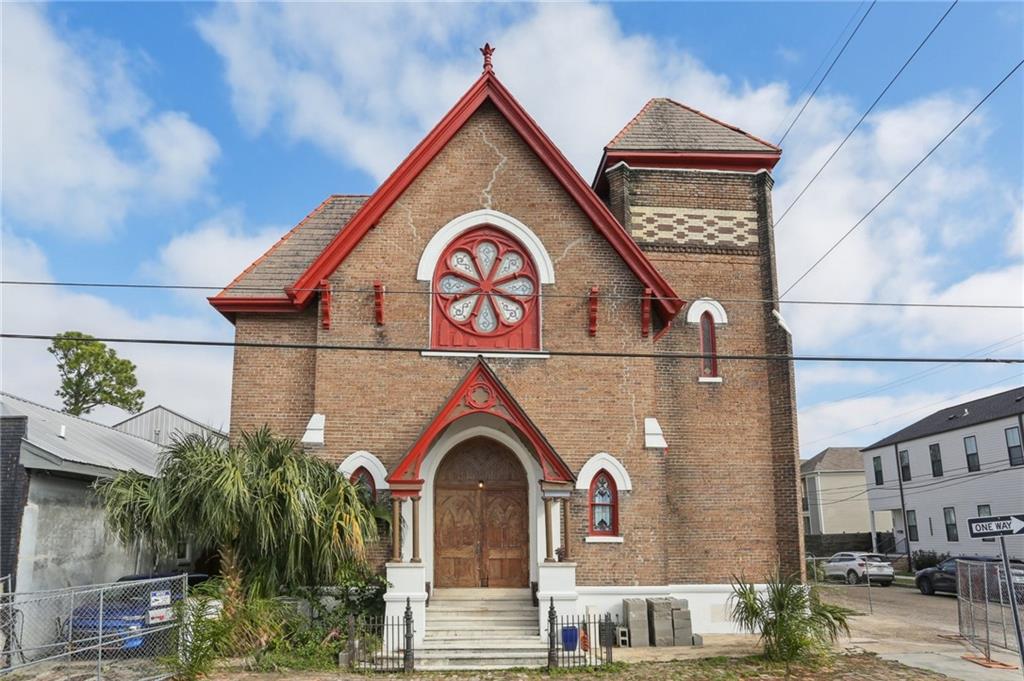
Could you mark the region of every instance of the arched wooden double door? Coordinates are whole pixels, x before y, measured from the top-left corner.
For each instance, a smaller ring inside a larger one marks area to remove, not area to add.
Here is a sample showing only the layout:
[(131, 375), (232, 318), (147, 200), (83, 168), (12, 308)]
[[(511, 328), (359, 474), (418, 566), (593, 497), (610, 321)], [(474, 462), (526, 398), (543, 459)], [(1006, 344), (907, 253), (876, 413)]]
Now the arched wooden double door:
[(526, 474), (515, 455), (499, 443), (486, 438), (475, 438), (459, 444), (444, 457), (436, 476), (434, 490), (434, 579), (436, 587), (525, 587), (529, 585), (529, 512)]

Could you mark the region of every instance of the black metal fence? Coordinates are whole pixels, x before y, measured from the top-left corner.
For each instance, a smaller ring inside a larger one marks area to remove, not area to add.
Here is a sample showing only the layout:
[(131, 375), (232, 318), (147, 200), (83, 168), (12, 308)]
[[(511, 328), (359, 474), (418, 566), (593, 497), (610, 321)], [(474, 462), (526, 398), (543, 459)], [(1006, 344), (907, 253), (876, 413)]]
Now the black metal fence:
[(548, 614), (548, 668), (598, 667), (612, 662), (617, 624), (607, 612), (603, 617), (595, 615), (577, 615), (559, 616), (551, 598)]
[(349, 617), (348, 624), (348, 634), (347, 661), (349, 668), (367, 671), (402, 672), (412, 672), (415, 666), (414, 623), (410, 602), (407, 598), (406, 610), (403, 616)]

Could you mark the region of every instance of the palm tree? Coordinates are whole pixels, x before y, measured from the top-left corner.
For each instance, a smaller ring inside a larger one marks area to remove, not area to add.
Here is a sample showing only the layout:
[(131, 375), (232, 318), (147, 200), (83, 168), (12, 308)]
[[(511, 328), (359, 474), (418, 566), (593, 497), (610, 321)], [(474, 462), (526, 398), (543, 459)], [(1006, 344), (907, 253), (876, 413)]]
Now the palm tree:
[(732, 606), (732, 618), (743, 629), (752, 634), (760, 633), (766, 659), (786, 663), (788, 669), (790, 663), (809, 656), (818, 656), (826, 652), (842, 633), (849, 635), (848, 619), (854, 611), (822, 602), (815, 587), (802, 584), (797, 575), (786, 577), (777, 572), (769, 577), (763, 591), (739, 578), (733, 578), (733, 593), (730, 598)]
[(253, 597), (272, 596), (283, 589), (332, 583), (349, 565), (364, 562), (366, 545), (378, 538), (375, 513), (357, 487), (327, 462), (304, 453), (296, 441), (275, 436), (266, 428), (241, 433), (236, 444), (228, 447), (195, 433), (176, 438), (163, 454), (159, 477), (149, 478), (133, 471), (97, 484), (105, 508), (108, 524), (125, 546), (146, 544), (159, 554), (168, 554), (179, 541), (190, 540), (219, 551), (226, 590), (242, 590)]

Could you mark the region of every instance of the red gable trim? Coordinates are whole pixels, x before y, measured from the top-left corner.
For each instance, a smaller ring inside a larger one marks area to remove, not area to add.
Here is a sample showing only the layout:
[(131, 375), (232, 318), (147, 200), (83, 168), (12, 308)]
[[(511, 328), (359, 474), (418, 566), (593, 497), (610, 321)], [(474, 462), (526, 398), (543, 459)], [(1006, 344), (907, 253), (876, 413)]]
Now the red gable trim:
[(447, 427), (459, 419), (472, 414), (491, 414), (509, 423), (527, 442), (542, 468), (544, 481), (570, 483), (575, 480), (573, 473), (490, 368), (482, 359), (478, 359), (435, 417), (427, 426), (394, 471), (387, 478), (394, 496), (415, 496), (422, 486), (421, 467), (430, 447)]
[(375, 192), (288, 291), (296, 305), (304, 305), (314, 293), (313, 289), (319, 281), (329, 277), (414, 180), (448, 143), (474, 113), (488, 100), (497, 108), (589, 218), (596, 228), (619, 254), (644, 286), (651, 288), (657, 297), (658, 310), (666, 323), (684, 307), (682, 301), (608, 209), (546, 135), (491, 71), (486, 71)]

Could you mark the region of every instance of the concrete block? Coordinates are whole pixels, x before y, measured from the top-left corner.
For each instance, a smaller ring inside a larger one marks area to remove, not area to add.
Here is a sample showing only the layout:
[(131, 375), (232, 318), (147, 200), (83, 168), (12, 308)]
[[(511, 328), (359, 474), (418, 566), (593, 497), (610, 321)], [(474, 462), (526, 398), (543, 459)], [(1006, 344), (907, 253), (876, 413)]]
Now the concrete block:
[(693, 641), (693, 636), (691, 616), (689, 610), (682, 610), (674, 609), (672, 613), (673, 641), (675, 646), (691, 646)]
[(647, 612), (652, 646), (661, 647), (673, 646), (674, 642), (672, 615), (672, 598), (648, 598), (647, 603)]
[(703, 647), (704, 643), (703, 640), (703, 636), (699, 634), (693, 634), (692, 642), (693, 640), (693, 646), (698, 647)]
[(629, 631), (631, 647), (650, 647), (650, 640), (648, 628), (647, 607), (646, 602), (642, 599), (623, 599), (623, 615), (624, 623)]

